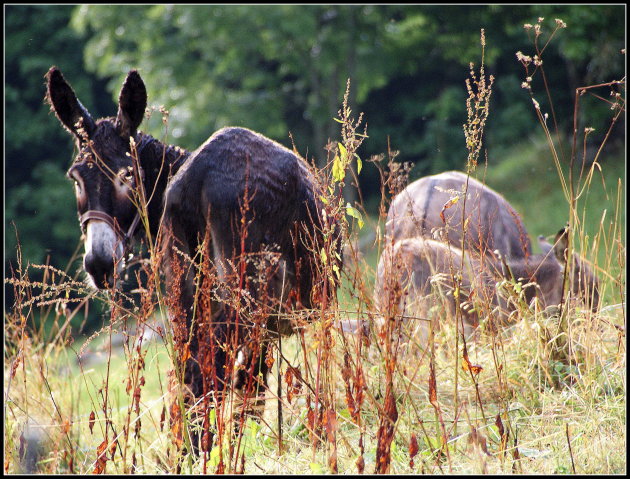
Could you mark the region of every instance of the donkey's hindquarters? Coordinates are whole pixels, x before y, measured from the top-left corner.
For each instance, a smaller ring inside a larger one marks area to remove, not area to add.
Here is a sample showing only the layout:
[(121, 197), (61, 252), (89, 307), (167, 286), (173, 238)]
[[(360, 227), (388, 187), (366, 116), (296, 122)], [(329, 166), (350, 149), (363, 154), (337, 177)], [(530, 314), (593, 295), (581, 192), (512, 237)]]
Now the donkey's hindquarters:
[[(387, 216), (386, 237), (395, 242), (406, 238), (423, 237), (447, 242), (461, 249), (463, 232), (465, 227), (465, 248), (484, 257), (489, 256), (495, 257), (494, 251), (498, 250), (500, 254), (507, 258), (523, 258), (532, 253), (530, 240), (526, 229), (519, 215), (509, 203), (498, 193), (475, 179), (457, 171), (451, 171), (424, 177), (410, 184), (393, 199)], [(462, 195), (466, 190), (466, 198)]]

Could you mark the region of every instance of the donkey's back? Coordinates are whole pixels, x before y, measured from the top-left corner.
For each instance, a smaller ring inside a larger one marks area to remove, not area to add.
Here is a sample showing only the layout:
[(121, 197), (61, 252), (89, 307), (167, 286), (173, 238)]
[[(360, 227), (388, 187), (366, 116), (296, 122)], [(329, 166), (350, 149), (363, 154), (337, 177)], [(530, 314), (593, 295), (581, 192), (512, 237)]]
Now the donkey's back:
[(302, 267), (299, 277), (300, 300), (303, 306), (311, 307), (310, 295), (315, 272), (314, 259), (308, 250), (322, 228), (320, 211), (319, 187), (309, 166), (304, 160), (290, 150), (276, 142), (245, 128), (230, 127), (220, 129), (194, 152), (169, 183), (166, 195), (165, 216), (166, 223), (180, 225), (179, 236), (185, 237), (190, 245), (197, 245), (207, 232), (211, 238), (213, 258), (221, 273), (220, 262), (243, 253), (257, 253), (266, 248), (282, 255), (281, 273), (288, 276), (282, 280), (290, 284), (296, 275), (298, 262)]
[[(245, 207), (255, 214), (257, 227), (266, 226), (268, 233), (286, 233), (276, 227), (288, 216), (293, 216), (303, 205), (297, 203), (300, 196), (309, 199), (313, 194), (313, 177), (304, 161), (292, 152), (278, 143), (248, 129), (232, 127), (219, 130), (194, 152), (169, 183), (166, 203), (171, 213), (188, 214), (197, 219), (199, 228), (203, 228), (209, 220), (226, 213), (235, 214)], [(222, 230), (228, 224), (220, 224)]]
[(386, 234), (395, 241), (416, 236), (441, 239), (457, 247), (461, 247), (463, 226), (462, 215), (465, 211), (466, 231), (466, 248), (484, 254), (497, 250), (507, 257), (519, 258), (531, 254), (531, 245), (527, 232), (519, 215), (501, 195), (472, 177), (468, 179), (467, 195), (464, 202), (463, 191), (466, 186), (467, 176), (454, 170), (435, 175), (424, 177), (412, 183), (394, 198), (387, 216)]

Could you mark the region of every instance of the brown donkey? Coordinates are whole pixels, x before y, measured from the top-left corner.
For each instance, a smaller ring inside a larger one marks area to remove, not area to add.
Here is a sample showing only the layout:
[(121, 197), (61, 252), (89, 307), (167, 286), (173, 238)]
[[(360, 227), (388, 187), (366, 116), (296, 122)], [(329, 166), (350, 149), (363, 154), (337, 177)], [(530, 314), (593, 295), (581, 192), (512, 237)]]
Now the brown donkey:
[(291, 150), (261, 135), (244, 128), (222, 128), (193, 153), (162, 142), (138, 130), (145, 113), (147, 97), (146, 87), (137, 70), (130, 71), (120, 91), (117, 116), (94, 120), (56, 66), (47, 72), (47, 100), (60, 122), (75, 138), (78, 154), (66, 175), (74, 181), (79, 221), (85, 235), (84, 268), (92, 284), (100, 289), (117, 289), (128, 243), (148, 237), (161, 239), (169, 313), (185, 370), (184, 378), (194, 401), (202, 397), (219, 398), (230, 383), (256, 397), (260, 379), (264, 387), (268, 370), (265, 352), (274, 335), (293, 332), (293, 323), (280, 314), (288, 309), (306, 309), (332, 301), (337, 289), (333, 279), (319, 273), (319, 253), (324, 246), (340, 249), (340, 227), (322, 215), (321, 189), (315, 171)]

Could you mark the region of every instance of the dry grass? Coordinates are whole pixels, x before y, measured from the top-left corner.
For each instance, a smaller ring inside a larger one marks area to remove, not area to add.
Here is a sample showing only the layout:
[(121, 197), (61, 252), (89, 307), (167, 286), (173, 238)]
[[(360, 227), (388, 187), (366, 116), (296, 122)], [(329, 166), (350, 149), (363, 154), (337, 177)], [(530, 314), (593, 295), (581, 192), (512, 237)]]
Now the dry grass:
[[(621, 309), (592, 314), (574, 310), (568, 330), (563, 330), (552, 319), (531, 312), (499, 337), (483, 335), (467, 346), (471, 363), (483, 368), (475, 379), (459, 372), (457, 407), (453, 396), (455, 369), (463, 361), (455, 348), (455, 327), (444, 327), (435, 338), (435, 406), (431, 404), (430, 367), (429, 356), (399, 349), (391, 376), (391, 388), (398, 416), (391, 433), (389, 473), (447, 473), (555, 473), (570, 472), (585, 473), (623, 473), (625, 469), (625, 338), (614, 325), (624, 324)], [(138, 352), (109, 348), (109, 331), (104, 332), (101, 363), (80, 368), (67, 352), (70, 337), (46, 348), (34, 338), (22, 337), (19, 353), (7, 356), (5, 376), (5, 423), (6, 471), (10, 473), (26, 469), (28, 459), (19, 459), (20, 451), (36, 455), (38, 472), (92, 473), (97, 465), (97, 450), (105, 438), (119, 440), (113, 459), (106, 463), (106, 473), (144, 473), (203, 472), (204, 466), (190, 455), (180, 456), (164, 413), (168, 403), (164, 384), (172, 367), (165, 345), (155, 341)], [(334, 415), (321, 430), (314, 429), (308, 412), (315, 380), (305, 372), (316, 369), (321, 328), (313, 323), (300, 335), (283, 341), (281, 373), (273, 369), (265, 412), (260, 423), (249, 419), (241, 442), (241, 460), (226, 463), (226, 470), (260, 473), (313, 473), (330, 471), (332, 453), (339, 472), (376, 471), (379, 457), (379, 428), (386, 413), (387, 382), (384, 339), (372, 334), (369, 347), (355, 336), (332, 331), (329, 342), (331, 364), (323, 380), (328, 387), (328, 406)], [(144, 357), (143, 375), (146, 379), (136, 412), (133, 389), (127, 390), (127, 379), (135, 377), (137, 358)], [(276, 389), (278, 374), (282, 383), (282, 425), (278, 424)], [(218, 448), (210, 453), (204, 469), (211, 472), (218, 467)], [(227, 459), (234, 444), (228, 440), (223, 453)], [(305, 382), (297, 381), (291, 367), (301, 372)], [(107, 413), (101, 409), (107, 391)], [(92, 429), (91, 411), (96, 412)], [(363, 401), (356, 397), (362, 391)]]

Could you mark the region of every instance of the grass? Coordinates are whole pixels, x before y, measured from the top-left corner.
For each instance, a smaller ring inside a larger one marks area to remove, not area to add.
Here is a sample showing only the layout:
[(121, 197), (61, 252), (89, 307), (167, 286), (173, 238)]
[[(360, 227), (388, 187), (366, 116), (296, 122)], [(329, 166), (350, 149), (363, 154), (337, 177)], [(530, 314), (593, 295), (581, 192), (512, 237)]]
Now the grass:
[[(578, 473), (623, 473), (625, 468), (625, 348), (613, 327), (604, 328), (595, 334), (589, 331), (592, 362), (574, 384), (557, 387), (546, 384), (544, 372), (564, 378), (568, 372), (545, 359), (543, 346), (536, 332), (542, 319), (535, 318), (518, 324), (501, 343), (504, 354), (501, 360), (509, 383), (502, 397), (493, 366), (492, 349), (485, 339), (471, 346), (471, 360), (484, 368), (479, 378), (485, 416), (483, 420), (470, 380), (459, 383), (462, 409), (458, 414), (453, 408), (452, 387), (454, 360), (452, 331), (444, 333), (436, 365), (439, 403), (448, 428), (459, 415), (458, 433), (449, 437), (448, 445), (450, 461), (438, 457), (439, 434), (428, 398), (428, 364), (412, 356), (401, 356), (397, 366), (396, 385), (399, 416), (392, 448), (391, 473), (408, 473), (449, 471), (455, 473), (505, 473), (525, 471), (529, 473), (562, 473), (571, 471), (571, 458), (566, 437), (567, 426), (572, 440), (573, 459)], [(75, 453), (75, 472), (91, 472), (96, 449), (103, 437), (103, 423), (97, 419), (93, 434), (89, 430), (89, 412), (98, 409), (98, 391), (108, 382), (111, 407), (110, 419), (117, 425), (123, 423), (130, 400), (125, 392), (126, 360), (114, 351), (111, 360), (78, 372), (76, 366), (64, 374), (58, 370), (63, 361), (54, 355), (46, 364), (57, 364), (57, 371), (49, 366), (45, 378), (36, 372), (42, 369), (38, 354), (29, 354), (23, 369), (16, 375), (6, 420), (8, 472), (16, 472), (19, 464), (13, 447), (17, 448), (19, 428), (26, 416), (36, 420), (45, 428), (48, 446), (52, 449), (38, 467), (45, 471), (68, 472), (68, 465), (62, 462), (63, 451), (52, 446), (61, 440), (65, 421), (71, 421), (70, 438), (80, 447)], [(270, 399), (261, 425), (250, 422), (244, 436), (248, 440), (245, 473), (314, 473), (328, 471), (328, 452), (325, 447), (312, 447), (305, 424), (303, 396), (288, 404), (284, 398), (284, 441), (282, 453), (277, 450), (276, 402)], [(170, 439), (167, 432), (160, 430), (160, 416), (164, 403), (157, 375), (165, 377), (169, 361), (164, 348), (157, 342), (147, 348), (145, 376), (148, 380), (141, 401), (142, 433), (139, 440), (137, 473), (173, 473), (175, 465), (165, 455)], [(374, 404), (366, 404), (362, 414), (363, 428), (352, 422), (342, 387), (334, 391), (337, 422), (337, 458), (339, 471), (356, 472), (359, 437), (363, 436), (365, 471), (372, 471), (375, 465), (377, 415)], [(369, 401), (377, 404), (382, 396), (382, 365), (378, 355), (370, 348), (362, 358)], [(514, 432), (504, 454), (495, 421), (496, 414), (501, 414), (504, 424), (510, 423)], [(296, 337), (283, 343), (283, 353), (296, 365), (300, 347)], [(412, 433), (419, 439), (420, 449), (413, 468), (409, 466), (409, 443)], [(485, 449), (471, 441), (472, 427), (486, 440)], [(336, 360), (337, 372), (330, 380), (341, 387), (344, 382), (339, 373), (342, 368), (341, 360)], [(342, 352), (343, 336), (336, 334), (335, 357)], [(115, 460), (108, 465), (107, 472), (122, 472)], [(202, 467), (197, 464), (184, 472), (199, 473)], [(577, 327), (572, 333), (577, 337), (586, 332)], [(275, 388), (275, 371), (270, 381), (271, 391)], [(515, 446), (521, 458), (514, 460)]]
[[(543, 139), (529, 140), (510, 149), (499, 164), (491, 160), (484, 177), (488, 186), (502, 193), (521, 215), (533, 239), (540, 235), (550, 236), (567, 223), (569, 215), (569, 208), (563, 195), (557, 175), (554, 170), (548, 149)], [(604, 211), (606, 211), (605, 222), (615, 222), (613, 216), (617, 208), (620, 215), (617, 221), (621, 224), (625, 224), (625, 209), (617, 207), (618, 179), (622, 180), (621, 188), (623, 193), (625, 170), (623, 151), (617, 151), (604, 157), (601, 175), (597, 174), (581, 204), (585, 211), (585, 231), (590, 236), (596, 234)], [(536, 209), (532, 207), (532, 198), (535, 198)], [(621, 230), (622, 237), (625, 242), (625, 231)], [(567, 165), (562, 169), (567, 176)]]
[[(112, 311), (103, 329), (80, 345), (69, 329), (61, 330), (65, 320), (62, 309), (50, 309), (51, 294), (80, 288), (62, 275), (50, 276), (43, 285), (29, 282), (27, 264), (14, 280), (16, 303), (5, 315), (5, 458), (4, 473), (140, 473), (153, 474), (227, 472), (295, 474), (329, 473), (540, 474), (624, 474), (626, 470), (625, 238), (622, 229), (625, 219), (624, 204), (617, 202), (616, 184), (624, 172), (617, 162), (601, 162), (608, 196), (598, 191), (598, 182), (592, 180), (581, 215), (575, 219), (577, 244), (595, 245), (596, 252), (584, 247), (583, 253), (597, 258), (604, 290), (603, 308), (596, 314), (571, 305), (565, 322), (525, 307), (518, 311), (519, 321), (495, 335), (481, 328), (479, 337), (465, 345), (471, 367), (464, 369), (462, 343), (452, 324), (445, 324), (437, 333), (429, 351), (395, 342), (396, 330), (372, 328), (367, 340), (331, 327), (338, 319), (374, 320), (372, 300), (373, 277), (381, 244), (347, 260), (337, 302), (296, 335), (282, 339), (282, 346), (275, 349), (265, 410), (259, 422), (247, 419), (241, 438), (219, 431), (213, 448), (200, 459), (184, 451), (168, 415), (173, 400), (177, 400), (177, 380), (171, 375), (176, 360), (172, 333), (164, 319), (162, 302), (149, 309), (138, 305), (126, 312), (105, 295), (97, 295)], [(546, 171), (542, 146), (533, 148), (514, 148), (514, 155), (487, 170), (487, 183), (505, 195), (524, 216), (530, 234), (553, 233), (566, 222), (569, 209), (556, 181), (534, 182), (526, 189), (516, 179), (533, 168)], [(341, 112), (344, 148), (332, 148), (334, 184), (344, 181), (339, 169), (345, 169), (357, 146), (356, 126)], [(161, 325), (165, 339), (136, 346), (133, 324)], [(47, 334), (26, 327), (40, 311), (54, 323)], [(100, 360), (80, 366), (76, 358), (85, 351), (98, 352)], [(115, 346), (110, 339), (125, 330), (132, 336), (123, 346)], [(556, 212), (551, 221), (529, 207), (534, 196), (540, 209)], [(383, 219), (362, 218), (368, 230), (377, 228)], [(609, 223), (599, 222), (604, 199)], [(340, 211), (356, 219), (356, 213), (339, 203)], [(213, 412), (215, 423), (226, 409)], [(481, 135), (472, 136), (471, 143), (481, 142)], [(281, 398), (277, 396), (279, 380), (282, 384)], [(356, 243), (358, 231), (349, 236)], [(471, 151), (482, 151), (475, 143)]]

